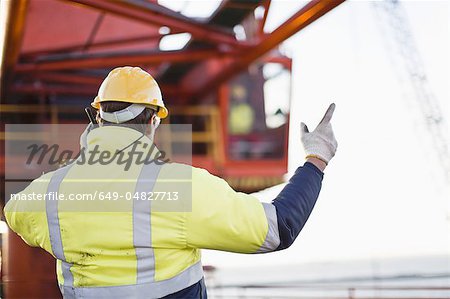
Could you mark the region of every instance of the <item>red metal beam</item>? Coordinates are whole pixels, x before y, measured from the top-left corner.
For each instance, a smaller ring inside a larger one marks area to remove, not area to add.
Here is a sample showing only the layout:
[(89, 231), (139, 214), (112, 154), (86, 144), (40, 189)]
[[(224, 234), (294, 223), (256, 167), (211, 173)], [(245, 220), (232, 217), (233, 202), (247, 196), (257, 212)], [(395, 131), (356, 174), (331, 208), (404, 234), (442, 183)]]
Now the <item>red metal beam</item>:
[(62, 94), (89, 95), (93, 96), (97, 93), (98, 89), (94, 86), (90, 85), (66, 86), (60, 86), (46, 85), (41, 83), (39, 84), (21, 84), (13, 85), (11, 89), (13, 93), (32, 94), (46, 95), (49, 94)]
[[(71, 84), (67, 86), (78, 85), (89, 86), (89, 87), (97, 89), (101, 84), (104, 78), (104, 77), (88, 75), (84, 74), (76, 73), (47, 72), (39, 72), (34, 74), (31, 78), (27, 78), (26, 74), (24, 77), (25, 81), (32, 79), (35, 82), (39, 82), (38, 84), (42, 83), (46, 84), (48, 83), (55, 84), (55, 83), (60, 85)], [(161, 89), (166, 90), (180, 90), (180, 92), (175, 94), (178, 95), (182, 93), (180, 87), (178, 86), (163, 84), (159, 84)], [(174, 94), (175, 92), (168, 91), (169, 93)]]
[(266, 22), (270, 6), (271, 2), (271, 0), (266, 0), (263, 5), (264, 9), (264, 13), (263, 17), (259, 22), (259, 34), (260, 36), (264, 35), (264, 29)]
[[(94, 96), (97, 94), (100, 84), (78, 84), (54, 85), (41, 81), (35, 83), (21, 84), (16, 84), (11, 87), (11, 91), (15, 93), (28, 94), (36, 94), (45, 95), (52, 94), (75, 95), (83, 95)], [(186, 96), (189, 92), (177, 86), (171, 85), (160, 85), (160, 87), (164, 96), (181, 98)]]
[(0, 29), (5, 32), (4, 40), (0, 41), (3, 45), (1, 50), (2, 52), (0, 64), (0, 103), (2, 98), (6, 97), (7, 93), (7, 87), (12, 80), (14, 68), (18, 60), (25, 26), (25, 21), (27, 13), (28, 0), (18, 0), (14, 1), (5, 1), (5, 7), (8, 12), (4, 12), (7, 16), (5, 27)]
[[(147, 35), (134, 37), (123, 39), (114, 39), (102, 41), (94, 43), (89, 46), (88, 50), (114, 46), (128, 45), (132, 43), (141, 43), (153, 41), (158, 40), (166, 35), (157, 34), (152, 35)], [(53, 48), (23, 53), (20, 57), (27, 59), (42, 55), (50, 55), (54, 54), (71, 52), (80, 51), (85, 48), (85, 43), (81, 44), (65, 47), (57, 48)], [(171, 34), (180, 33), (180, 31), (172, 31)]]
[(284, 41), (322, 16), (346, 0), (312, 0), (270, 34), (266, 35), (258, 44), (247, 50), (242, 51), (242, 55), (238, 56), (230, 63), (226, 63), (222, 69), (214, 75), (208, 77), (204, 83), (192, 94), (191, 99), (199, 99), (205, 96), (210, 92), (217, 89), (220, 85), (227, 81), (237, 74), (247, 68), (250, 64), (254, 62)]
[(100, 86), (103, 79), (102, 77), (97, 77), (79, 74), (57, 73), (40, 72), (42, 73), (37, 73), (33, 75), (33, 78), (39, 79), (44, 81), (58, 83), (83, 84), (88, 85)]
[(69, 0), (71, 1), (110, 13), (124, 17), (147, 24), (159, 26), (166, 26), (172, 29), (190, 33), (194, 38), (215, 43), (223, 43), (235, 46), (242, 46), (242, 43), (236, 40), (235, 36), (230, 32), (196, 21), (155, 3), (147, 2), (140, 2), (129, 0), (114, 1), (104, 0)]
[(224, 54), (215, 50), (206, 49), (208, 50), (196, 50), (160, 51), (155, 51), (143, 54), (131, 54), (131, 53), (108, 55), (80, 55), (80, 57), (63, 59), (55, 61), (47, 61), (32, 63), (25, 63), (17, 65), (15, 70), (20, 73), (27, 72), (65, 70), (114, 67), (120, 65), (132, 65), (139, 66), (164, 63), (172, 63), (191, 62), (215, 57), (219, 57)]
[(263, 59), (264, 63), (276, 63), (280, 64), (284, 67), (289, 70), (292, 70), (292, 59), (288, 57), (282, 56), (265, 56)]

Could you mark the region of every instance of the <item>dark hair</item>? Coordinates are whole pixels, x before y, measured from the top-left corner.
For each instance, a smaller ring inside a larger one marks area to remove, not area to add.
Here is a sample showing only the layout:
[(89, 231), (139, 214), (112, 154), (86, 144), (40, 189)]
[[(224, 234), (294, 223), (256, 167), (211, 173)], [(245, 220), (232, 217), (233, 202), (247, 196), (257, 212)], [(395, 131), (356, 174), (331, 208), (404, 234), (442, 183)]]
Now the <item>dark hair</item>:
[[(106, 126), (109, 125), (121, 126), (122, 125), (132, 128), (145, 134), (146, 129), (149, 122), (151, 118), (156, 111), (150, 108), (146, 108), (136, 117), (126, 122), (118, 124), (109, 122), (103, 119), (101, 119), (102, 124)], [(113, 101), (106, 101), (100, 103), (101, 109), (105, 112), (114, 112), (119, 111), (126, 108), (132, 104), (129, 103)]]

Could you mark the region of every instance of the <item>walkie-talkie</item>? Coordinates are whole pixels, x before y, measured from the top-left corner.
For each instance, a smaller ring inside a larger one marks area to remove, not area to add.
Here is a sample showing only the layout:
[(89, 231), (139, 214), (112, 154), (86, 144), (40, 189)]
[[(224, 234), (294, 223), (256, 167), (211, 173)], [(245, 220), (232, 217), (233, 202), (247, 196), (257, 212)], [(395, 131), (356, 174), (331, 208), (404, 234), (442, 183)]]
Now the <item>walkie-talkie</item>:
[(97, 124), (97, 122), (94, 114), (92, 110), (93, 110), (93, 108), (89, 106), (85, 108), (85, 111), (89, 120), (92, 124)]

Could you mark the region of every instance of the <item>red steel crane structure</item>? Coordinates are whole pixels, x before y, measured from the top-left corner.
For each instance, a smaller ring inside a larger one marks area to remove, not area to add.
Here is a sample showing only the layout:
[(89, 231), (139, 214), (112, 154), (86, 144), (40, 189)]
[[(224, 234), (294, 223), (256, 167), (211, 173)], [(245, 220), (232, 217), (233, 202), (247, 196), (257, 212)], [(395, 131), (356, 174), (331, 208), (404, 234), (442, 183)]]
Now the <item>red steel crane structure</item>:
[[(263, 30), (270, 8), (271, 0), (223, 0), (208, 18), (195, 18), (161, 5), (155, 0), (38, 0), (2, 1), (4, 29), (3, 48), (1, 63), (1, 83), (0, 112), (2, 127), (0, 134), (2, 142), (0, 161), (3, 199), (5, 198), (4, 123), (70, 123), (84, 121), (83, 109), (93, 98), (103, 78), (113, 67), (127, 65), (138, 66), (150, 72), (159, 82), (171, 114), (170, 123), (192, 123), (193, 163), (225, 178), (234, 187), (240, 190), (253, 191), (281, 182), (287, 168), (287, 157), (289, 106), (278, 107), (272, 104), (274, 111), (268, 113), (264, 93), (265, 85), (275, 74), (268, 76), (265, 69), (267, 65), (276, 66), (276, 73), (291, 73), (291, 59), (282, 54), (277, 47), (284, 41), (339, 5), (344, 0), (316, 0), (308, 2), (277, 28), (268, 34)], [(40, 250), (30, 249), (11, 231), (3, 236), (2, 278), (5, 297), (59, 297), (55, 279), (53, 259)], [(188, 42), (175, 49), (162, 49), (163, 40), (180, 34), (188, 35)], [(282, 118), (281, 122), (269, 125), (268, 116)], [(245, 34), (240, 39), (235, 32), (239, 26)]]

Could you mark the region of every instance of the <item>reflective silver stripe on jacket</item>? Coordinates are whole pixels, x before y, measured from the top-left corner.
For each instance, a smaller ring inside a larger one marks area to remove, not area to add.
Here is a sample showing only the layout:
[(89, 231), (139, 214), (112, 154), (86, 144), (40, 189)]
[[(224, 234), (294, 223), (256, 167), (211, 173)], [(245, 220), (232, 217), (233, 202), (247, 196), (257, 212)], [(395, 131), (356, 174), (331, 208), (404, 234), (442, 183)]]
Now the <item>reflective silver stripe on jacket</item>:
[(264, 209), (268, 224), (268, 231), (264, 242), (261, 246), (256, 253), (261, 253), (274, 251), (279, 246), (280, 242), (280, 238), (279, 234), (277, 218), (276, 209), (274, 205), (270, 203), (262, 203)]
[(201, 262), (198, 262), (191, 266), (176, 276), (166, 280), (152, 282), (148, 283), (131, 285), (103, 287), (80, 287), (74, 289), (75, 298), (91, 299), (104, 298), (160, 298), (170, 294), (172, 294), (196, 283), (202, 279), (203, 273)]
[[(58, 200), (46, 201), (46, 210), (51, 244), (53, 253), (62, 262), (62, 272), (64, 279), (64, 285), (60, 287), (62, 293), (65, 298), (132, 298), (136, 297), (155, 298), (164, 296), (181, 290), (199, 281), (203, 277), (203, 273), (201, 263), (199, 262), (191, 266), (176, 276), (166, 280), (160, 281), (154, 281), (155, 273), (155, 262), (154, 253), (151, 240), (151, 200), (133, 200), (133, 243), (136, 251), (137, 267), (137, 284), (133, 285), (104, 287), (73, 287), (73, 276), (70, 270), (71, 264), (67, 262), (64, 255), (58, 211)], [(135, 189), (135, 192), (139, 194), (143, 192), (147, 193), (152, 191), (162, 165), (150, 164), (142, 167)], [(56, 170), (50, 181), (47, 192), (58, 192), (62, 182), (73, 164)]]
[[(133, 240), (137, 261), (137, 284), (153, 282), (155, 274), (155, 264), (154, 251), (152, 247), (151, 228), (151, 200), (133, 200)], [(135, 189), (135, 193), (141, 198), (141, 194), (142, 192), (146, 194), (152, 191), (162, 165), (150, 164), (142, 167)]]
[[(64, 282), (65, 288), (64, 293), (66, 294), (65, 298), (73, 298), (73, 276), (70, 270), (72, 264), (66, 262), (63, 247), (59, 220), (58, 207), (59, 200), (50, 200), (46, 199), (46, 214), (47, 218), (50, 241), (53, 253), (56, 258), (62, 262), (62, 274), (64, 278)], [(47, 194), (55, 194), (58, 192), (61, 183), (73, 164), (70, 164), (55, 171), (52, 177), (47, 188)], [(50, 199), (50, 196), (46, 197)]]

